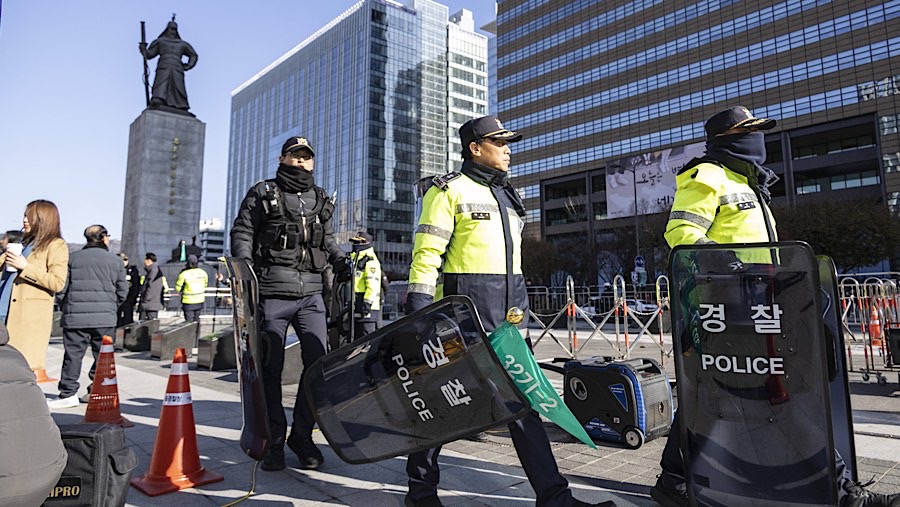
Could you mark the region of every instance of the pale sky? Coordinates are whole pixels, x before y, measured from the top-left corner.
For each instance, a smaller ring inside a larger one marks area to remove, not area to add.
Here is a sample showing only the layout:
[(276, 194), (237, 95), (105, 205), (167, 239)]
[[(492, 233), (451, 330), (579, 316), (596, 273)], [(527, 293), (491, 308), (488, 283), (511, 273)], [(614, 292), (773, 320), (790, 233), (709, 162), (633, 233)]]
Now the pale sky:
[[(157, 37), (175, 12), (181, 38), (190, 43), (199, 55), (197, 66), (186, 74), (186, 86), (192, 113), (206, 124), (206, 137), (201, 218), (224, 217), (231, 91), (357, 2), (351, 0), (313, 1), (301, 0), (213, 1), (51, 0), (0, 0), (0, 195), (0, 231), (20, 228), (25, 205), (33, 199), (49, 199), (59, 206), (64, 237), (68, 242), (83, 242), (82, 229), (97, 222), (106, 226), (114, 239), (121, 236), (129, 126), (144, 110), (143, 65), (138, 48), (141, 21), (145, 21), (148, 43)], [(452, 14), (464, 7), (474, 12), (476, 28), (494, 19), (494, 2), (486, 0), (443, 1)], [(151, 83), (156, 62), (150, 61)]]

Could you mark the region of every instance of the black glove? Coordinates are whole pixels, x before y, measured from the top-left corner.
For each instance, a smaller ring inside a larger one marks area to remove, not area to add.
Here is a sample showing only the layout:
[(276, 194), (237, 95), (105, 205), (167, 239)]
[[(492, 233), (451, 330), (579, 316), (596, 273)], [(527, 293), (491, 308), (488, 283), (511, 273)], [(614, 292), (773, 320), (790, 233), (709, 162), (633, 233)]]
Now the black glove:
[(343, 283), (351, 280), (351, 271), (346, 258), (343, 258), (339, 260), (334, 262), (333, 266), (333, 270), (335, 278), (338, 283)]
[(405, 308), (406, 314), (408, 315), (420, 309), (428, 306), (433, 303), (433, 296), (417, 292), (411, 292), (413, 293), (408, 293)]
[(728, 250), (702, 250), (697, 252), (698, 263), (702, 271), (717, 273), (732, 273), (742, 272), (746, 269), (742, 261), (736, 255), (734, 251)]

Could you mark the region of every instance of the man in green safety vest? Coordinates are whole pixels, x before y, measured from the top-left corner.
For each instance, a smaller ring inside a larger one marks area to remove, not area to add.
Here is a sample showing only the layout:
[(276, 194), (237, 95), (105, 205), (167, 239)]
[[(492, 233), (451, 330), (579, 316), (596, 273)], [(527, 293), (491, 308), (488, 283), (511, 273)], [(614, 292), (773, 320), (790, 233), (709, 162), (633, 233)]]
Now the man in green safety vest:
[(353, 340), (358, 339), (376, 330), (381, 306), (382, 272), (380, 264), (372, 244), (373, 238), (367, 231), (360, 231), (357, 235), (351, 238), (352, 250), (350, 257), (354, 272), (353, 289), (354, 294), (353, 307), (353, 317), (354, 329)]
[[(744, 106), (735, 106), (715, 114), (705, 124), (707, 140), (706, 155), (685, 165), (676, 176), (676, 192), (665, 234), (669, 246), (704, 244), (764, 243), (777, 241), (775, 222), (768, 205), (770, 198), (769, 186), (777, 180), (777, 176), (762, 165), (767, 159), (764, 132), (776, 126), (776, 120), (756, 117)], [(681, 416), (677, 410), (660, 462), (662, 472), (651, 491), (651, 497), (663, 507), (680, 507), (689, 505), (681, 443)], [(900, 495), (885, 495), (870, 492), (853, 480), (841, 456), (835, 450), (838, 496), (841, 507), (874, 507), (881, 506), (900, 507)], [(710, 252), (703, 262), (722, 272), (743, 272), (751, 264), (768, 264), (773, 262), (769, 248), (741, 249), (741, 257), (728, 250)]]
[(199, 318), (205, 298), (205, 291), (208, 285), (208, 276), (204, 269), (198, 268), (198, 258), (194, 255), (188, 255), (185, 269), (181, 271), (176, 282), (176, 292), (181, 293), (181, 299), (185, 320), (188, 322), (199, 322)]
[[(424, 196), (415, 236), (406, 305), (407, 313), (429, 306), (436, 296), (439, 272), (443, 272), (443, 295), (468, 295), (472, 300), (486, 331), (492, 332), (504, 321), (507, 310), (514, 305), (527, 312), (528, 302), (525, 281), (521, 268), (521, 231), (524, 224), (525, 211), (521, 198), (508, 180), (511, 149), (509, 144), (521, 140), (523, 135), (505, 128), (495, 115), (470, 120), (459, 128), (463, 163), (460, 171), (436, 177)], [(537, 496), (537, 504), (563, 507), (589, 505), (574, 498), (566, 480), (559, 471), (540, 417), (532, 410), (527, 416), (507, 425), (522, 465)], [(438, 447), (411, 454), (407, 460), (408, 490), (405, 500), (406, 506), (429, 507), (442, 505), (437, 495), (439, 476), (438, 456), (442, 448)], [(599, 505), (614, 505), (611, 501)]]

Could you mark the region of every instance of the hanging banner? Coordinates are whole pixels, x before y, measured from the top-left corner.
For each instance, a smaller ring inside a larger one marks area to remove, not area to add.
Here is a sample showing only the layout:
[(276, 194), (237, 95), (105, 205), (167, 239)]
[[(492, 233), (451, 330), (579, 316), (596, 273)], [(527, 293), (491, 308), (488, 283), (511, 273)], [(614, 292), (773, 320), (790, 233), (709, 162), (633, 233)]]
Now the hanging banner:
[[(667, 211), (671, 207), (675, 192), (675, 176), (680, 169), (692, 159), (703, 156), (705, 152), (705, 143), (701, 142), (679, 147), (650, 152), (630, 157), (612, 160), (607, 163), (606, 184), (607, 212), (608, 218), (617, 218), (635, 216), (635, 196), (637, 199), (637, 213), (642, 215)], [(638, 188), (635, 192), (635, 182)]]

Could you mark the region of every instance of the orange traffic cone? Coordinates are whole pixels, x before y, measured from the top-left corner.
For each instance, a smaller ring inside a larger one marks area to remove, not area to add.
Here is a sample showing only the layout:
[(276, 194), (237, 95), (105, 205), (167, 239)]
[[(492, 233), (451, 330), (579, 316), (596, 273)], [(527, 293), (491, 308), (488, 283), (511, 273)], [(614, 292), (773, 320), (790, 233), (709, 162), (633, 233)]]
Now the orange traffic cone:
[(224, 477), (206, 469), (200, 464), (192, 405), (185, 348), (178, 348), (174, 357), (159, 421), (157, 435), (148, 471), (140, 477), (130, 481), (132, 485), (150, 497), (215, 482), (222, 481)]
[(37, 383), (45, 383), (56, 382), (59, 380), (48, 376), (44, 367), (33, 371), (35, 375)]
[(881, 335), (882, 330), (877, 307), (873, 304), (871, 307), (871, 311), (869, 319), (868, 330), (872, 346), (881, 346)]
[(112, 338), (108, 336), (103, 336), (98, 362), (83, 422), (115, 424), (124, 427), (131, 427), (135, 425), (120, 414), (119, 402), (114, 355), (114, 347)]

